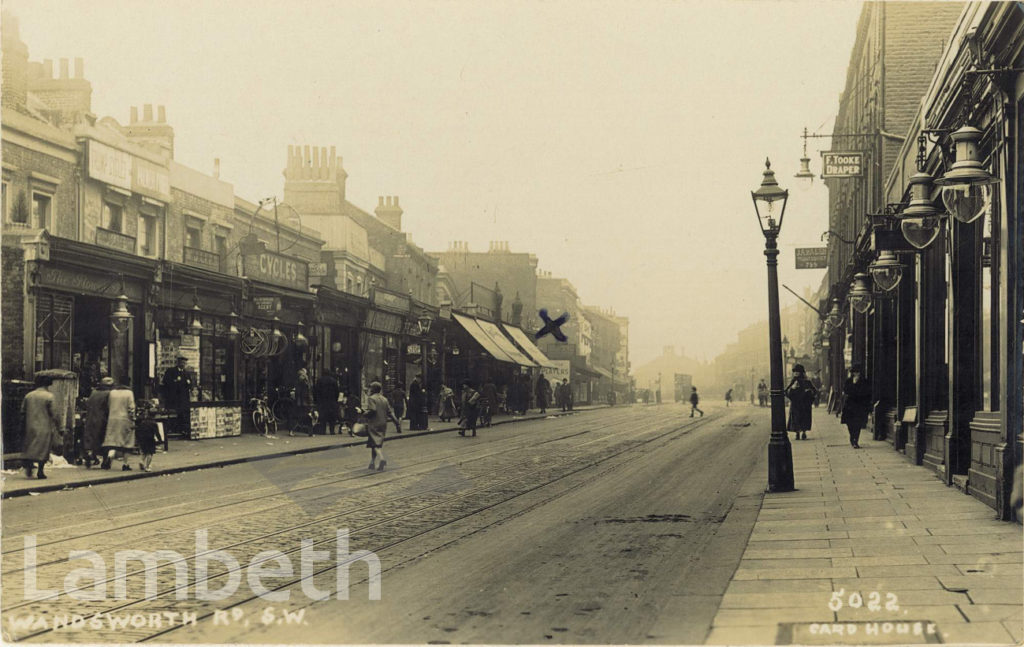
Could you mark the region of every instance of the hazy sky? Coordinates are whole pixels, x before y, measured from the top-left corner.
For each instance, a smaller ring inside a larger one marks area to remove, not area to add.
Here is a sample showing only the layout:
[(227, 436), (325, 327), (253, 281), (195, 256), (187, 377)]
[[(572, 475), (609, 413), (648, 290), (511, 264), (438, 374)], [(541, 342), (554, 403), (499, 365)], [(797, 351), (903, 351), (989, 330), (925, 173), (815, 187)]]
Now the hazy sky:
[[(537, 254), (541, 268), (572, 280), (585, 303), (610, 307), (631, 318), (631, 360), (643, 364), (669, 343), (710, 360), (746, 325), (767, 317), (763, 244), (748, 192), (759, 185), (766, 155), (791, 195), (781, 239), (780, 278), (789, 287), (818, 286), (823, 270), (793, 270), (793, 247), (822, 245), (818, 238), (827, 227), (827, 192), (820, 180), (803, 187), (796, 179), (803, 126), (830, 133), (853, 42), (861, 3), (837, 1), (491, 1), (221, 1), (3, 0), (18, 17), (31, 60), (83, 57), (93, 89), (93, 112), (127, 123), (130, 105), (163, 104), (176, 133), (176, 160), (207, 173), (219, 156), (223, 178), (248, 200), (281, 193), (288, 144), (336, 146), (348, 173), (348, 199), (370, 211), (380, 195), (400, 195), (404, 227), (427, 251), (444, 250), (450, 240), (467, 240), (473, 250), (486, 251), (489, 240), (508, 240), (512, 250)], [(820, 170), (818, 151), (828, 144), (811, 139), (812, 169)], [(781, 288), (783, 306), (796, 300)]]

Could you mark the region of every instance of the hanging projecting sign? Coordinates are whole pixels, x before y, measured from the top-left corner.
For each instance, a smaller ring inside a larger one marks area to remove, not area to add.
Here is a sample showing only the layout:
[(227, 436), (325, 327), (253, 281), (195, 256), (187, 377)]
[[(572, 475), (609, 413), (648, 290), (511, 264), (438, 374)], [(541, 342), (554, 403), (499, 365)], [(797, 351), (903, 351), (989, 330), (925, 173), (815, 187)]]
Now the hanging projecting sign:
[(822, 173), (821, 177), (825, 179), (837, 178), (860, 177), (863, 173), (863, 156), (861, 152), (826, 152), (822, 151)]
[(827, 267), (827, 247), (819, 247), (815, 248), (795, 248), (795, 269), (815, 269)]

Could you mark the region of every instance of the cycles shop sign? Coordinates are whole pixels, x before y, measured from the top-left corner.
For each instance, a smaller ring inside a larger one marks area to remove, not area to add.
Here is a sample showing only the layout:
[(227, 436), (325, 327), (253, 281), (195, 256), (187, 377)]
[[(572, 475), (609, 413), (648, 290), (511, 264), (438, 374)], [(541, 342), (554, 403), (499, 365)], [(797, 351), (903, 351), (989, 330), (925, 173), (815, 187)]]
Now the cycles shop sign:
[(308, 289), (308, 263), (268, 251), (257, 254), (251, 254), (244, 257), (245, 276), (250, 279), (284, 287), (305, 291)]
[(863, 173), (863, 156), (861, 152), (822, 152), (822, 179), (839, 178), (860, 177)]

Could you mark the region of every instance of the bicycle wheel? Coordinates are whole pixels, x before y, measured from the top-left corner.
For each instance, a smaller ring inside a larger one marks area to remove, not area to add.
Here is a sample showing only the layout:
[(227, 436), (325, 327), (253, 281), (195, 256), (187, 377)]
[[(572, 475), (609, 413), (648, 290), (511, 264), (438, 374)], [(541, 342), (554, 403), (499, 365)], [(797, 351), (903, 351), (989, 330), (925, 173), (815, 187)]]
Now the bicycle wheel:
[(273, 416), (276, 423), (287, 423), (293, 420), (295, 405), (293, 400), (287, 398), (283, 398), (276, 401), (273, 406)]
[(252, 420), (255, 428), (258, 433), (265, 435), (268, 433), (266, 417), (261, 410), (257, 409), (252, 412)]

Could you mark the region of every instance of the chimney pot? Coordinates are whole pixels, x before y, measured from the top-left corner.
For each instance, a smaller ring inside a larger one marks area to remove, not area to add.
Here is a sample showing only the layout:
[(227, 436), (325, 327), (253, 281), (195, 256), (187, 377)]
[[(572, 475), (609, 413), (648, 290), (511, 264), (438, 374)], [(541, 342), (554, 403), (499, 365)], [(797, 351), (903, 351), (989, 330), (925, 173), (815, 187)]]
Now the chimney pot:
[(158, 111), (158, 123), (166, 123), (166, 115), (165, 106), (159, 105), (157, 109)]
[(53, 79), (53, 63), (52, 59), (43, 59), (43, 78), (48, 79)]
[(74, 75), (76, 79), (82, 79), (84, 75), (84, 60), (80, 57), (75, 57), (75, 68)]
[(384, 207), (385, 203), (385, 199), (384, 196), (379, 196), (378, 207)]
[(319, 170), (320, 164), (320, 151), (319, 147), (314, 146), (312, 149), (313, 156), (312, 159), (312, 167)]
[(130, 123), (134, 124), (138, 122), (138, 107), (133, 105), (130, 109)]
[(69, 62), (67, 58), (60, 58), (60, 79), (67, 79), (69, 76)]
[(397, 207), (399, 206), (399, 198), (398, 196), (394, 196), (394, 206)]
[(303, 166), (309, 166), (311, 160), (310, 145), (304, 145), (303, 148), (304, 159), (303, 160)]
[(143, 109), (143, 121), (148, 123), (153, 121), (153, 108), (152, 104), (144, 104)]

